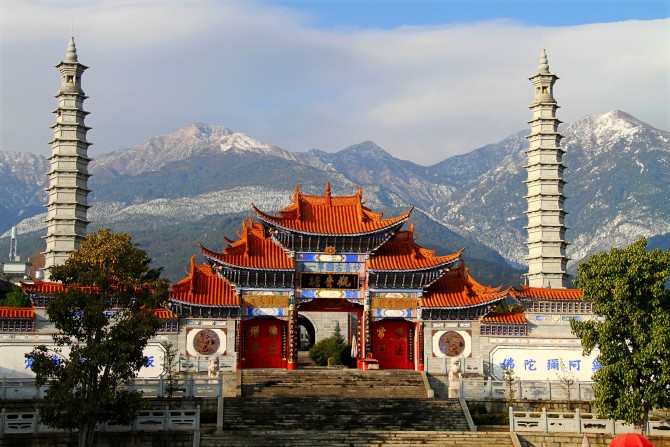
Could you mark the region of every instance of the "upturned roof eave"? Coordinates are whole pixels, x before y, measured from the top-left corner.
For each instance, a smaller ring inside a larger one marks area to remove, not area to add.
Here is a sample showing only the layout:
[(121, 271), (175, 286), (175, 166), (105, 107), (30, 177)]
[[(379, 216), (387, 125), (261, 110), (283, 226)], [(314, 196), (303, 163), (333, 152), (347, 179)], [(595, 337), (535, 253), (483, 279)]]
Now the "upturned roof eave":
[(467, 309), (479, 307), (483, 307), (487, 305), (492, 304), (504, 299), (505, 295), (487, 301), (465, 306), (427, 306), (421, 304), (421, 298), (419, 301), (419, 307), (423, 309), (443, 309), (448, 310), (455, 309), (453, 310), (463, 309)]
[(260, 210), (252, 204), (252, 208), (259, 219), (269, 225), (291, 233), (295, 233), (310, 236), (329, 236), (336, 237), (359, 236), (363, 236), (382, 233), (386, 232), (404, 224), (409, 218), (413, 208), (411, 208), (404, 214), (398, 217), (387, 226), (374, 230), (364, 232), (344, 233), (332, 233), (312, 232), (300, 230), (286, 226), (276, 222), (276, 218), (268, 215)]
[(218, 259), (214, 257), (208, 255), (204, 255), (208, 260), (220, 265), (230, 268), (234, 269), (245, 270), (257, 271), (274, 272), (294, 272), (295, 268), (282, 269), (278, 268), (262, 268), (258, 267), (242, 266), (235, 264), (225, 262)]
[(439, 264), (411, 269), (412, 268), (400, 269), (371, 269), (366, 270), (371, 273), (384, 272), (398, 273), (413, 272), (421, 272), (425, 271), (438, 270), (445, 267), (447, 268), (459, 261), (460, 258), (456, 258)]
[(289, 268), (258, 267), (244, 266), (224, 261), (216, 256), (226, 256), (208, 249), (201, 244), (199, 245), (203, 254), (207, 260), (223, 266), (235, 269), (247, 270), (256, 271), (267, 271), (286, 272), (290, 272), (295, 271), (295, 267)]
[(224, 305), (204, 304), (200, 304), (187, 301), (180, 300), (173, 298), (169, 298), (168, 301), (172, 302), (170, 303), (175, 303), (187, 305), (199, 307), (226, 308), (239, 308), (242, 306), (240, 305)]

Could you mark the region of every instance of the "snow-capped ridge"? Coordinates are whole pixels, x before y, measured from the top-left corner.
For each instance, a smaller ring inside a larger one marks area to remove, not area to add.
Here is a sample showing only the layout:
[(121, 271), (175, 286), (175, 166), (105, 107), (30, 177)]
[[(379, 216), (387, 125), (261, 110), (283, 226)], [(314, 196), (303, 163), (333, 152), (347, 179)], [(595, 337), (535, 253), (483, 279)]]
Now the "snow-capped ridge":
[(246, 151), (262, 153), (274, 153), (276, 148), (272, 146), (254, 139), (243, 133), (236, 132), (226, 137), (221, 139), (220, 146), (221, 150), (224, 152), (228, 151), (232, 149), (237, 149), (242, 151)]

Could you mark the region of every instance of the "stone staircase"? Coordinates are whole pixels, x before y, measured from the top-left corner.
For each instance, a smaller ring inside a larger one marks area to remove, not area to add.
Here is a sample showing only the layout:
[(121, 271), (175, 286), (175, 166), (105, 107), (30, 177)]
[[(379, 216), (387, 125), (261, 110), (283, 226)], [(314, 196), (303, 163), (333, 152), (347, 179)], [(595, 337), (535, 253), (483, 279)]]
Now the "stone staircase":
[(359, 447), (410, 447), (423, 446), (446, 447), (514, 447), (509, 433), (448, 432), (442, 431), (392, 431), (388, 430), (378, 431), (353, 430), (339, 431), (326, 431), (299, 430), (292, 432), (279, 431), (267, 432), (227, 431), (220, 434), (210, 433), (201, 433), (200, 447), (228, 446), (233, 447), (265, 446), (318, 447), (338, 446)]
[(485, 438), (479, 433), (469, 432), (466, 420), (458, 400), (445, 400), (429, 399), (422, 374), (418, 372), (393, 370), (363, 371), (349, 369), (312, 368), (295, 371), (272, 369), (242, 371), (241, 397), (224, 399), (223, 432), (203, 429), (200, 436), (200, 447), (227, 446), (426, 446), (513, 446), (509, 433), (487, 433)]
[(427, 398), (427, 393), (421, 373), (404, 370), (388, 370), (364, 371), (352, 369), (322, 368), (290, 371), (276, 369), (242, 370), (242, 397), (271, 397), (284, 396), (319, 397), (396, 398)]
[(224, 430), (235, 430), (243, 427), (255, 430), (269, 431), (279, 429), (292, 432), (299, 430), (342, 431), (357, 429), (372, 431), (392, 430), (431, 431), (445, 430), (468, 431), (468, 426), (458, 401), (448, 400), (383, 398), (314, 397), (246, 397), (224, 400)]

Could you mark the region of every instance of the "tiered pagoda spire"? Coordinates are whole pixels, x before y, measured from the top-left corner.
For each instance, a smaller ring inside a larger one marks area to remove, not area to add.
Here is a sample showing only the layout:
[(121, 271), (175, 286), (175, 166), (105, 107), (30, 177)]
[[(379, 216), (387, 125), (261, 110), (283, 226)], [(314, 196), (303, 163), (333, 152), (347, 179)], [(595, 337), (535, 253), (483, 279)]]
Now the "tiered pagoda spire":
[(65, 59), (56, 66), (61, 74), (61, 86), (57, 93), (58, 107), (55, 111), (56, 123), (52, 127), (55, 137), (50, 143), (53, 151), (50, 157), (49, 185), (46, 190), (48, 194), (45, 263), (46, 274), (49, 275), (49, 268), (64, 263), (72, 252), (78, 249), (80, 241), (85, 237), (88, 223), (87, 216), (88, 203), (87, 199), (89, 191), (87, 183), (89, 176), (87, 151), (90, 144), (85, 137), (89, 128), (83, 123), (88, 112), (83, 110), (83, 103), (86, 97), (81, 87), (82, 74), (88, 68), (79, 62), (73, 36), (69, 42)]
[(556, 112), (559, 107), (553, 95), (553, 87), (558, 77), (550, 73), (546, 52), (542, 49), (537, 74), (529, 78), (535, 88), (535, 97), (530, 106), (534, 117), (529, 122), (532, 131), (528, 138), (530, 147), (525, 151), (529, 157), (526, 167), (528, 192), (526, 196), (528, 207), (526, 213), (528, 217), (527, 231), (528, 261), (528, 284), (533, 287), (550, 288), (565, 288), (567, 283), (567, 263), (565, 235), (564, 187), (562, 157), (565, 151), (559, 146), (562, 136), (558, 132), (559, 121), (556, 117)]

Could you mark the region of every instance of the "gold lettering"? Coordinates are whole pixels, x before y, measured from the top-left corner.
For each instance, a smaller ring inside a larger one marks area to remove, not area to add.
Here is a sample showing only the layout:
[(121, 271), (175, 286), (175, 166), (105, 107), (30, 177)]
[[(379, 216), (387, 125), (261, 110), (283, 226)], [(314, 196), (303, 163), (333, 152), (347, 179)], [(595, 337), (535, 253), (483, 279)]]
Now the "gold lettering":
[(259, 326), (252, 326), (250, 329), (250, 336), (255, 338), (259, 336), (260, 334), (260, 330)]
[(339, 287), (351, 287), (351, 285), (349, 279), (346, 275), (340, 275), (338, 280), (337, 285)]

